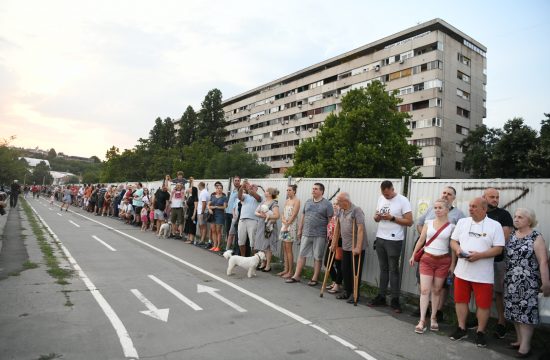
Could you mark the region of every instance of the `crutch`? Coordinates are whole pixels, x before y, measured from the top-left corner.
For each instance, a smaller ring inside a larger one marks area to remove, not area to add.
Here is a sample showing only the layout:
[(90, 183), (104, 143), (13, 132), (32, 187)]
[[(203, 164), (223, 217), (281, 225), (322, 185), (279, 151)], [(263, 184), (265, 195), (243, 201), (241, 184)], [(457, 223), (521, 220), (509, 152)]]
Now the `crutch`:
[[(327, 266), (325, 270), (324, 278), (320, 292), (320, 297), (323, 297), (323, 295), (326, 285), (327, 279), (328, 281), (328, 276), (334, 260), (336, 251), (335, 253), (331, 250), (331, 246), (330, 244), (328, 248), (329, 252), (328, 261)], [(334, 239), (334, 235), (338, 232), (339, 235), (339, 223), (338, 219), (333, 233), (333, 237)], [(331, 238), (331, 242), (332, 244), (332, 240)]]
[[(354, 279), (353, 293), (354, 301), (354, 306), (357, 306), (357, 302), (359, 291), (359, 274), (361, 263), (361, 258), (360, 254), (358, 257), (357, 264), (357, 268), (356, 270), (355, 263), (355, 256), (352, 252), (352, 263)], [(352, 228), (352, 241), (353, 247), (354, 249), (357, 243), (355, 228), (356, 222), (354, 218)]]

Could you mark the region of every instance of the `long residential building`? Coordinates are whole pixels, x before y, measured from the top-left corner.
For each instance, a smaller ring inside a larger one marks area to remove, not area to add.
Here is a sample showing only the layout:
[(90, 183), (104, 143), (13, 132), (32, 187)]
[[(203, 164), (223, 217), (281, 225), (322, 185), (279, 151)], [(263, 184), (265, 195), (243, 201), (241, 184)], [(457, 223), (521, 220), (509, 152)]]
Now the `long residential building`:
[(441, 19), (434, 19), (293, 73), (228, 99), (223, 104), (229, 134), (226, 140), (226, 146), (243, 142), (248, 152), (256, 153), (261, 161), (272, 167), (272, 176), (282, 176), (287, 168), (292, 166), (295, 147), (301, 142), (315, 135), (328, 114), (340, 111), (341, 97), (352, 89), (365, 87), (375, 79), (385, 83), (387, 91), (397, 90), (403, 101), (397, 110), (409, 112), (412, 117), (406, 122), (412, 133), (408, 141), (421, 147), (421, 158), (413, 159), (425, 178), (463, 178), (469, 175), (462, 170), (463, 152), (459, 144), (470, 131), (481, 124), (486, 115), (486, 47)]

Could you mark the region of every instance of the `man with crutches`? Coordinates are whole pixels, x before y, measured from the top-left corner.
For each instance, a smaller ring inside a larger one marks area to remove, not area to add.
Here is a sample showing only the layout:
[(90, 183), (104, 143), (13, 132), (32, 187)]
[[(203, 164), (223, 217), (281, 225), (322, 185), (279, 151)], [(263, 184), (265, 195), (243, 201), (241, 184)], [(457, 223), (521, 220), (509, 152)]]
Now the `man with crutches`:
[(348, 193), (344, 192), (337, 195), (337, 199), (340, 210), (338, 214), (338, 226), (336, 226), (330, 251), (335, 252), (338, 244), (337, 240), (341, 235), (342, 241), (343, 254), (342, 261), (342, 269), (344, 284), (344, 292), (336, 296), (337, 299), (347, 299), (348, 303), (356, 305), (359, 300), (359, 289), (361, 282), (361, 275), (364, 261), (364, 257), (367, 241), (365, 227), (365, 218), (363, 210), (359, 207), (353, 204)]

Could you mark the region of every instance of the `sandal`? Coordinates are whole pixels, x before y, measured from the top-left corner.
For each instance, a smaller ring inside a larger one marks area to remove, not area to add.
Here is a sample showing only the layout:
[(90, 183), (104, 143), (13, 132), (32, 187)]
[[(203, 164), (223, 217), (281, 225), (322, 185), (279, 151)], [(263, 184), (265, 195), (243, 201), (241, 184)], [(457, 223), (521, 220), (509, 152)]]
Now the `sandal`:
[(285, 279), (285, 283), (295, 283), (300, 282), (300, 281), (292, 277), (288, 278), (286, 281)]
[(340, 289), (336, 289), (333, 287), (330, 289), (326, 291), (331, 294), (336, 294), (341, 292), (341, 290)]
[(334, 282), (331, 284), (326, 286), (327, 291), (328, 289), (332, 289), (336, 284)]
[(288, 273), (286, 271), (282, 271), (280, 272), (275, 275), (280, 276), (281, 276), (281, 277), (286, 274)]
[(418, 324), (414, 329), (415, 333), (419, 334), (423, 334), (427, 329), (425, 325), (425, 321), (421, 320), (420, 320)]
[(309, 286), (316, 286), (318, 285), (318, 281), (314, 280), (310, 280), (307, 284)]
[(437, 319), (431, 319), (430, 322), (430, 331), (434, 331), (435, 332), (439, 331), (439, 327), (437, 321)]

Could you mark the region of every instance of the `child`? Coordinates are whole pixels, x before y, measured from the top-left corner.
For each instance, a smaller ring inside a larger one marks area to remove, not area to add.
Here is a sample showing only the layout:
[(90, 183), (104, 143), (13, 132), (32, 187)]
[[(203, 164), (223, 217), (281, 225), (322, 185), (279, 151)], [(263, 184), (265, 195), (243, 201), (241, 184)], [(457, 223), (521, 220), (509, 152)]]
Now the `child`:
[(150, 226), (150, 230), (153, 231), (155, 230), (155, 227), (154, 210), (152, 206), (149, 213)]
[(141, 208), (141, 213), (140, 213), (142, 225), (141, 227), (141, 231), (146, 231), (147, 229), (149, 213), (149, 206), (146, 204), (145, 203), (142, 209)]
[(54, 204), (55, 196), (53, 192), (52, 191), (50, 198), (50, 205), (53, 205)]

